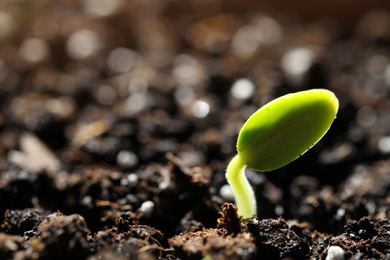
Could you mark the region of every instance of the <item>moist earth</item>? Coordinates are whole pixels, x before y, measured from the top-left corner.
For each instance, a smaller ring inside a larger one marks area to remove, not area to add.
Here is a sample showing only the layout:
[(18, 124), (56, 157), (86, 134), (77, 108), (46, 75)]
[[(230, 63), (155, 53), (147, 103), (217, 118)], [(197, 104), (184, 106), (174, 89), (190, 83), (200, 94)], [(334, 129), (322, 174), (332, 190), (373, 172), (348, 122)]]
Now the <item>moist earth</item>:
[[(389, 13), (386, 9), (362, 8), (357, 2), (349, 16), (321, 16), (319, 12), (306, 12), (304, 6), (293, 11), (252, 0), (245, 4), (230, 0), (205, 3), (201, 1), (111, 1), (104, 7), (100, 1), (45, 1), (7, 1), (0, 4), (0, 259), (327, 259), (390, 259), (390, 160), (390, 46)], [(340, 101), (340, 110), (330, 130), (316, 146), (292, 163), (276, 171), (263, 173), (247, 169), (246, 173), (255, 193), (258, 203), (257, 217), (245, 221), (239, 216), (225, 178), (225, 168), (236, 152), (235, 145), (238, 133), (245, 120), (262, 105), (282, 95), (312, 88), (325, 88), (334, 92)]]

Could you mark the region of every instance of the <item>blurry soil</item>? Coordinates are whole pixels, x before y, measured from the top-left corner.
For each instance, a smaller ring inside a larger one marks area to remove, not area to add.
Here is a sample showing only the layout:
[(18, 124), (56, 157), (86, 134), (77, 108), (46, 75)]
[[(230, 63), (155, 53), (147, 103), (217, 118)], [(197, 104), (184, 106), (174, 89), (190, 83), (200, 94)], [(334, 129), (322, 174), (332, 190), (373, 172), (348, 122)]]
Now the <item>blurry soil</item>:
[[(64, 1), (5, 1), (0, 4), (0, 259), (327, 259), (390, 259), (390, 98), (390, 13), (385, 9), (353, 8), (356, 12), (338, 21), (336, 17), (294, 12), (249, 1), (247, 5), (237, 1), (134, 1)], [(247, 169), (246, 173), (257, 197), (258, 213), (256, 219), (244, 220), (238, 216), (225, 177), (225, 168), (235, 153), (235, 144), (239, 130), (247, 118), (261, 106), (280, 95), (313, 88), (331, 89), (340, 100), (340, 110), (330, 130), (316, 146), (291, 164), (273, 172), (261, 173)]]

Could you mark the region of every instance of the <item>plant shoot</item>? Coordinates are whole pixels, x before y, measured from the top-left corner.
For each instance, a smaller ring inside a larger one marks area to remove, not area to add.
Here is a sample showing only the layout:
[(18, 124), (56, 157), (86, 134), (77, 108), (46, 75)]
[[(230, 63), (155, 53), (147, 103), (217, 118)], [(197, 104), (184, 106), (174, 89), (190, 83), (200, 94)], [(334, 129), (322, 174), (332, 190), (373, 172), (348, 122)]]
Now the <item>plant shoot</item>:
[(237, 155), (232, 159), (227, 168), (226, 177), (233, 190), (238, 210), (238, 214), (246, 218), (250, 218), (256, 216), (256, 200), (252, 189), (244, 173), (245, 168), (248, 167), (257, 171), (269, 171), (277, 169), (288, 164), (303, 154), (320, 140), (329, 129), (337, 114), (339, 103), (333, 92), (323, 89), (313, 89), (283, 96), (272, 101), (259, 109), (246, 121), (239, 134), (237, 142)]

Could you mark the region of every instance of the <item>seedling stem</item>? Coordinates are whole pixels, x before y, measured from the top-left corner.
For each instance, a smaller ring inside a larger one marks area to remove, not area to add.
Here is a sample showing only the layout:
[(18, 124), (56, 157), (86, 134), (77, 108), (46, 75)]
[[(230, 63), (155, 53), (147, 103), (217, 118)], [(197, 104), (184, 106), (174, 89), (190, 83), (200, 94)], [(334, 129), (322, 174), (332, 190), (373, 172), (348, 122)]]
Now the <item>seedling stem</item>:
[[(238, 210), (237, 214), (246, 218), (250, 218), (256, 215), (256, 202), (253, 190), (249, 183), (248, 179), (246, 178), (245, 171), (246, 166), (243, 161), (238, 154), (230, 161), (228, 165), (226, 175), (227, 179), (235, 194), (235, 199)], [(239, 194), (239, 196), (236, 195)]]

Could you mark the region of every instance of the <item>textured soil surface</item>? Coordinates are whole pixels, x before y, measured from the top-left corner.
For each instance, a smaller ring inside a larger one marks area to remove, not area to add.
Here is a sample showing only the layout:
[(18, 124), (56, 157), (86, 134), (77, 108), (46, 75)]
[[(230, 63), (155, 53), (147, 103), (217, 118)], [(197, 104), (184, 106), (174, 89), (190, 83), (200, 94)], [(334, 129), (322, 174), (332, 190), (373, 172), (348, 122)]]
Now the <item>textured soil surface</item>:
[[(112, 0), (108, 1), (21, 1), (0, 1), (0, 259), (322, 259), (330, 260), (353, 259), (390, 259), (390, 71), (390, 15), (385, 6), (351, 3), (351, 9), (342, 3), (336, 11), (326, 6), (312, 10), (311, 4), (296, 0), (296, 4), (280, 3), (272, 7), (268, 1), (163, 1), (159, 0), (139, 1)], [(225, 177), (225, 167), (236, 152), (235, 143), (240, 129), (247, 118), (261, 106), (282, 95), (312, 88), (325, 88), (333, 91), (340, 100), (339, 113), (330, 130), (316, 146), (291, 164), (273, 172), (261, 173), (247, 169), (246, 173), (257, 197), (258, 213), (256, 219), (244, 220), (238, 216)]]

